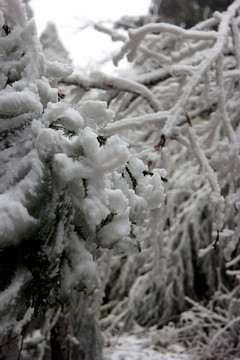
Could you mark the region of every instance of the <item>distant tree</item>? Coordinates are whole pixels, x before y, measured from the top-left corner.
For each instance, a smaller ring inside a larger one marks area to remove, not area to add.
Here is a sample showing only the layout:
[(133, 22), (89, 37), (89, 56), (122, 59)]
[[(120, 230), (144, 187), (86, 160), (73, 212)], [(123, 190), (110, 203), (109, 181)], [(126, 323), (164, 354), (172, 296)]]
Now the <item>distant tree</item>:
[(49, 61), (57, 61), (62, 63), (66, 63), (70, 64), (71, 62), (68, 51), (66, 50), (61, 41), (59, 38), (57, 30), (55, 24), (51, 22), (48, 22), (45, 29), (42, 33), (40, 37), (40, 41), (43, 47), (43, 50), (46, 56)]
[(151, 6), (150, 13), (155, 16), (160, 16), (160, 21), (169, 21), (177, 25), (180, 25), (188, 28), (198, 23), (198, 22), (210, 17), (215, 10), (224, 11), (232, 2), (232, 0), (182, 0), (152, 0), (152, 4)]

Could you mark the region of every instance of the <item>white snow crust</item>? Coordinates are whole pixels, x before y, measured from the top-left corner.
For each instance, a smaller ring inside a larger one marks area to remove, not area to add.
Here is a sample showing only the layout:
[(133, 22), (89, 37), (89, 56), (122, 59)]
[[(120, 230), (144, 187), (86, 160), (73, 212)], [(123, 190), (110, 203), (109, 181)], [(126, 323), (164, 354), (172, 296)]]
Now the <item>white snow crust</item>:
[[(123, 334), (115, 338), (111, 338), (106, 342), (104, 350), (104, 360), (191, 360), (190, 356), (184, 353), (185, 349), (181, 346), (177, 344), (173, 344), (169, 346), (169, 349), (164, 349), (160, 347), (153, 344), (152, 339), (154, 332), (150, 331), (148, 332), (144, 332), (137, 334)], [(197, 360), (196, 356), (193, 360)]]

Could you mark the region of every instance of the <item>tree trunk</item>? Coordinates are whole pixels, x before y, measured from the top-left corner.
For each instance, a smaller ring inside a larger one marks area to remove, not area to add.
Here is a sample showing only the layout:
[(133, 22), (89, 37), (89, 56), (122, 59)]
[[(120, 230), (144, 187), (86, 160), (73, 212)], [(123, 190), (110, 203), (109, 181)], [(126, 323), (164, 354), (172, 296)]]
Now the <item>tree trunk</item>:
[(70, 355), (69, 336), (69, 321), (68, 317), (62, 314), (60, 314), (60, 316), (56, 324), (53, 328), (51, 332), (50, 344), (51, 346), (51, 360), (70, 360)]
[(103, 360), (102, 353), (103, 339), (100, 330), (98, 322), (98, 313), (99, 309), (96, 310), (94, 304), (94, 295), (90, 296), (87, 296), (82, 293), (76, 294), (74, 308), (70, 315), (70, 322), (71, 332), (74, 337), (76, 341), (74, 343), (72, 347), (72, 360)]

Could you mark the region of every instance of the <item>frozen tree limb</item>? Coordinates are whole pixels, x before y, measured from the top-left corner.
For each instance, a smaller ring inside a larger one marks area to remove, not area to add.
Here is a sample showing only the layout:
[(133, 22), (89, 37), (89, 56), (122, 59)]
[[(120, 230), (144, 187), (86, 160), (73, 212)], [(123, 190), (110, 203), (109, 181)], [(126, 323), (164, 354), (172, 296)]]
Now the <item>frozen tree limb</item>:
[(84, 87), (86, 90), (92, 88), (107, 89), (111, 89), (122, 90), (140, 95), (147, 99), (155, 111), (157, 111), (161, 108), (159, 103), (154, 97), (154, 96), (150, 90), (142, 84), (131, 80), (125, 79), (119, 77), (107, 75), (103, 73), (99, 72), (95, 72), (91, 74), (91, 78), (85, 78), (78, 74), (74, 74), (64, 80), (64, 83)]

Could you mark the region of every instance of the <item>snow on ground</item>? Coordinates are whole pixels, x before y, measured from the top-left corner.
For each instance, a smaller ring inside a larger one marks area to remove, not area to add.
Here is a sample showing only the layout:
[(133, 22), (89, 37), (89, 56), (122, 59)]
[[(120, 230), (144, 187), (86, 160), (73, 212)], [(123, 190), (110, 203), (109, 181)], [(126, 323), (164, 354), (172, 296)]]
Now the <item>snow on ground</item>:
[(142, 332), (137, 334), (129, 334), (125, 333), (115, 338), (106, 339), (104, 351), (104, 360), (192, 360), (189, 355), (184, 354), (185, 350), (181, 345), (175, 344), (169, 346), (165, 349), (153, 344), (152, 337), (153, 336), (152, 332)]

